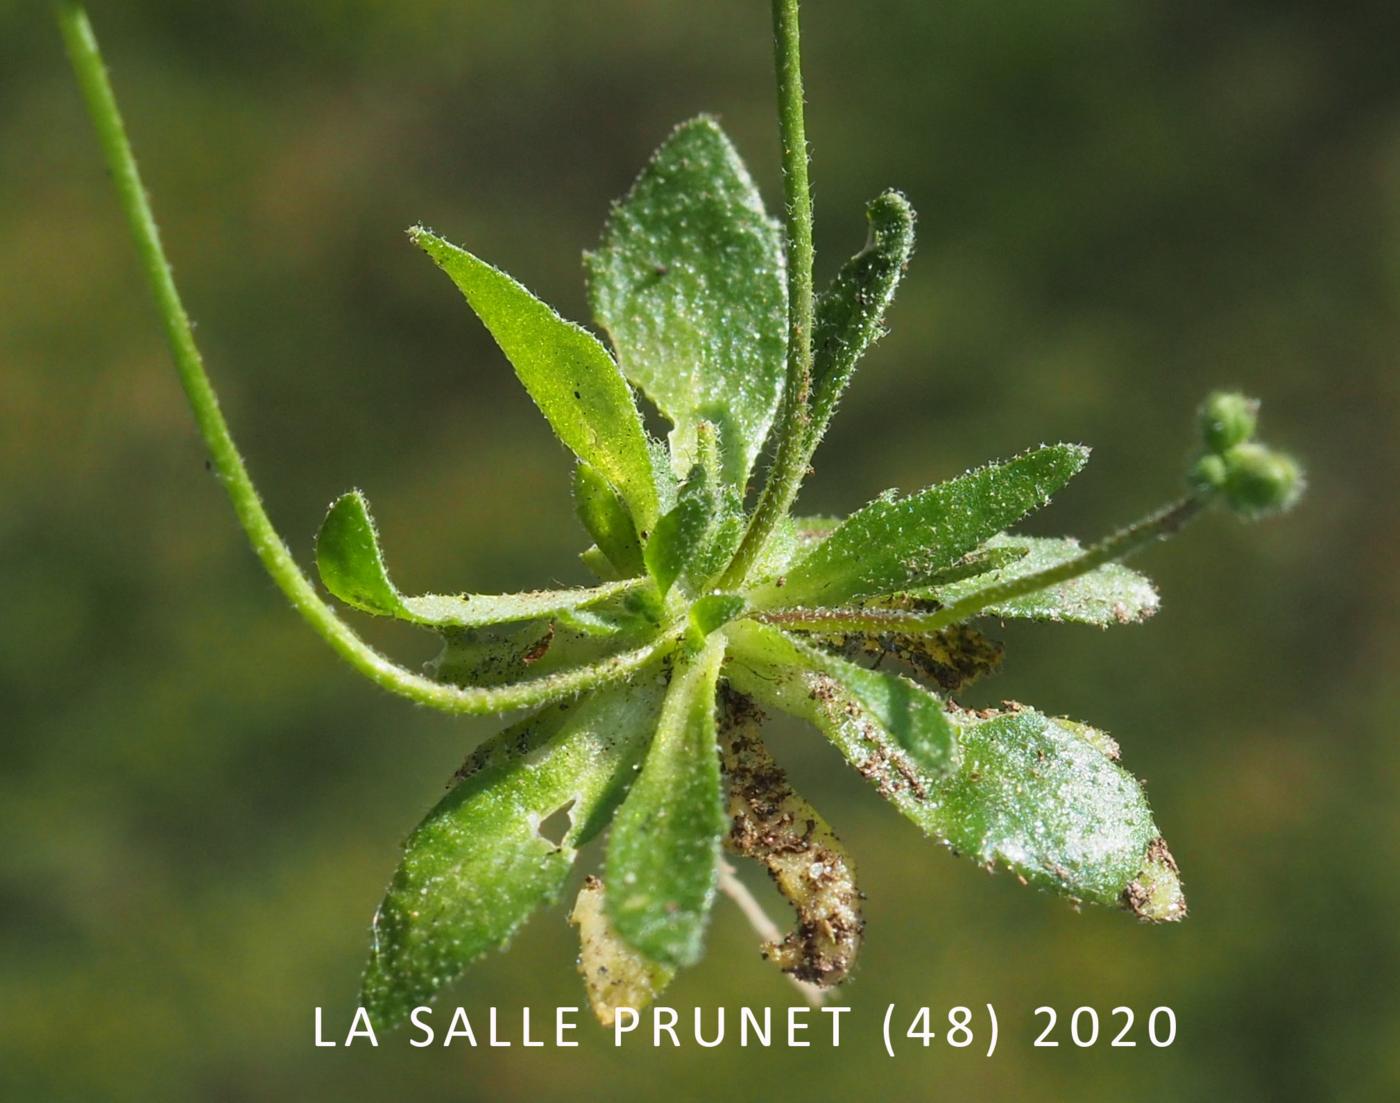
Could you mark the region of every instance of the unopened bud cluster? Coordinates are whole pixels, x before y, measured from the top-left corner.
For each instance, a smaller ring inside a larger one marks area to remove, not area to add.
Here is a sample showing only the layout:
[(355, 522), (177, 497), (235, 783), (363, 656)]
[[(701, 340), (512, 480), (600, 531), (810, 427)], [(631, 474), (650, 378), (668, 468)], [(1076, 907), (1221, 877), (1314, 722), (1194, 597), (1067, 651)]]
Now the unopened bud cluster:
[(1241, 517), (1253, 519), (1288, 510), (1298, 499), (1303, 489), (1303, 473), (1292, 457), (1254, 441), (1259, 405), (1257, 400), (1233, 392), (1214, 392), (1202, 405), (1199, 417), (1201, 436), (1206, 451), (1194, 465), (1189, 479), (1198, 491), (1217, 494), (1231, 510)]

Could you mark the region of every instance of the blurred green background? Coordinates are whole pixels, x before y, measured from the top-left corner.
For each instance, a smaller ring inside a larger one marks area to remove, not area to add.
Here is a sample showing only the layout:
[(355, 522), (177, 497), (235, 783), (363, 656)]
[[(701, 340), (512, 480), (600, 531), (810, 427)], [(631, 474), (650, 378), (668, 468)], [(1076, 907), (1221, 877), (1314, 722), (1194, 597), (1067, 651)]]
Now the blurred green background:
[[(1392, 2), (809, 0), (805, 17), (820, 282), (863, 240), (862, 202), (891, 183), (921, 211), (919, 250), (892, 316), (821, 453), (803, 507), (844, 513), (888, 485), (911, 489), (1046, 439), (1093, 443), (1096, 461), (1030, 530), (1099, 535), (1179, 488), (1194, 404), (1211, 385), (1234, 384), (1265, 397), (1264, 436), (1306, 459), (1313, 490), (1296, 515), (1249, 528), (1217, 516), (1140, 560), (1165, 593), (1156, 621), (1119, 631), (1010, 625), (1006, 673), (986, 691), (1102, 725), (1120, 739), (1183, 868), (1193, 916), (1177, 929), (1149, 929), (989, 878), (925, 841), (807, 732), (784, 729), (776, 744), (799, 783), (847, 838), (869, 894), (869, 938), (842, 1049), (619, 1049), (585, 1020), (579, 1049), (313, 1049), (312, 1007), (345, 1031), (372, 914), (402, 838), (488, 725), (415, 711), (353, 677), (292, 615), (248, 553), (196, 438), (44, 5), (0, 3), (0, 1065), (5, 1099), (725, 1099), (894, 1098), (1376, 1100), (1400, 1093), (1395, 681), (1397, 352), (1400, 348), (1400, 18)], [(274, 516), (304, 559), (326, 502), (353, 484), (368, 490), (404, 588), (495, 590), (583, 580), (565, 456), (456, 292), (401, 236), (418, 219), (502, 265), (571, 317), (586, 318), (579, 254), (667, 128), (699, 110), (719, 112), (772, 202), (778, 191), (766, 4), (753, 0), (140, 2), (93, 8), (175, 265), (227, 410)], [(581, 1003), (563, 905), (537, 917), (507, 953), (484, 960), (446, 998), (476, 1011)], [(719, 906), (708, 956), (667, 994), (674, 1007), (786, 1004), (790, 993), (731, 908)], [(1032, 1049), (1034, 1007), (1174, 1007), (1181, 1029), (1172, 1049)], [(994, 1002), (1004, 1019), (998, 1055), (913, 1046), (887, 1059), (877, 1029), (888, 1002), (907, 1008)], [(427, 645), (371, 624), (373, 639), (416, 661)]]

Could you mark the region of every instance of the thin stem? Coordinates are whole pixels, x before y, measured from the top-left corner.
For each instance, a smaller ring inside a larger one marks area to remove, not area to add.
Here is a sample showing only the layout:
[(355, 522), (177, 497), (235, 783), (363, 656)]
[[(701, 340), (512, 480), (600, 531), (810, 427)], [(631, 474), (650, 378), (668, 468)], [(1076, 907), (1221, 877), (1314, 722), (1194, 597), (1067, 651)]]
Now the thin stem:
[(57, 19), (74, 70), (150, 286), (183, 387), (216, 472), (224, 486), (237, 517), (264, 568), (310, 626), (350, 665), (384, 688), (418, 703), (448, 712), (479, 714), (537, 705), (625, 676), (656, 657), (669, 640), (664, 639), (590, 667), (564, 672), (520, 684), (489, 688), (447, 686), (401, 668), (366, 644), (321, 597), (296, 562), (268, 516), (220, 410), (217, 396), (208, 378), (169, 266), (92, 28), (83, 9), (73, 2), (57, 4)]
[(792, 629), (823, 632), (890, 632), (902, 634), (926, 634), (969, 619), (984, 609), (1080, 576), (1110, 562), (1122, 560), (1152, 542), (1174, 535), (1210, 503), (1213, 492), (1201, 491), (1168, 506), (1111, 535), (1074, 558), (1032, 574), (1014, 578), (979, 589), (947, 607), (924, 613), (874, 608), (834, 609), (787, 609), (755, 613), (754, 619)]
[(753, 612), (750, 617), (761, 622), (788, 629), (829, 634), (856, 633), (864, 634), (887, 633), (914, 635), (931, 630), (927, 627), (932, 619), (943, 611), (923, 612), (875, 607), (825, 608), (792, 608)]
[(809, 158), (804, 119), (804, 97), (801, 70), (798, 0), (772, 0), (775, 60), (784, 185), (787, 258), (788, 316), (787, 368), (783, 404), (776, 430), (777, 450), (761, 496), (743, 540), (718, 586), (730, 590), (742, 583), (775, 526), (789, 511), (806, 471), (813, 349), (813, 268), (812, 205), (809, 178)]
[[(720, 860), (717, 888), (734, 903), (749, 922), (764, 944), (780, 943), (784, 936), (774, 921), (767, 915), (762, 906), (738, 877), (733, 867), (727, 860)], [(785, 975), (810, 1006), (818, 1008), (824, 1006), (827, 994), (826, 990), (796, 977), (789, 973)]]

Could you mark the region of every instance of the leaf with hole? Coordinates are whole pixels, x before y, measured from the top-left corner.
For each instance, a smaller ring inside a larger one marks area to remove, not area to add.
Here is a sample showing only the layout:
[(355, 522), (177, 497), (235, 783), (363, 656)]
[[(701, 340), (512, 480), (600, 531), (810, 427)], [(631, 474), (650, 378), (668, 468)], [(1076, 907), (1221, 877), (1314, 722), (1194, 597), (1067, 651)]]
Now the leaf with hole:
[[(402, 861), (374, 918), (371, 953), (363, 982), (362, 1001), (376, 1022), (388, 1025), (402, 1021), (413, 1007), (426, 1002), (484, 951), (503, 947), (531, 912), (559, 895), (578, 847), (599, 831), (629, 783), (654, 728), (663, 693), (655, 678), (643, 677), (627, 685), (596, 692), (580, 705), (554, 705), (504, 730), (470, 757), (455, 788), (431, 811), (406, 842)], [(540, 823), (567, 806), (571, 823), (558, 845), (540, 834)]]

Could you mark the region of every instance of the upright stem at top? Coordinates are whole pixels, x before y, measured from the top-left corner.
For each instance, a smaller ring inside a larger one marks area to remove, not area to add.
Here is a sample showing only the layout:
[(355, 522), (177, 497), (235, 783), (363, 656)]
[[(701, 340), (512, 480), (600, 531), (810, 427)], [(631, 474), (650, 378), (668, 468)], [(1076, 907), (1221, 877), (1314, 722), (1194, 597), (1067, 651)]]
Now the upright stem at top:
[(736, 556), (719, 583), (722, 589), (740, 585), (776, 525), (789, 511), (805, 473), (813, 354), (812, 335), (814, 317), (812, 211), (801, 70), (798, 0), (772, 0), (776, 76), (784, 186), (788, 300), (787, 368), (784, 401), (777, 429), (777, 450), (760, 500)]
[(775, 58), (785, 197), (789, 318), (786, 421), (805, 416), (810, 393), (812, 365), (813, 289), (813, 221), (809, 174), (809, 155), (805, 133), (803, 84), (800, 64), (798, 0), (773, 0)]

